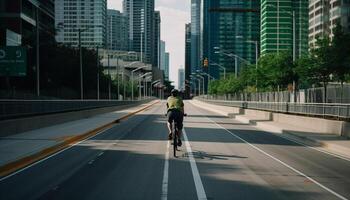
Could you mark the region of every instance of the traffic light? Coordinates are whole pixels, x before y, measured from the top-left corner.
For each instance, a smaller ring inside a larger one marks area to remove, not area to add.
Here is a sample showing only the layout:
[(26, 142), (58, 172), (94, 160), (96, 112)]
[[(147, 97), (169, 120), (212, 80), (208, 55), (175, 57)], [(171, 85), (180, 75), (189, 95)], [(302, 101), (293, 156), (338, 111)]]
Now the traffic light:
[(203, 67), (208, 67), (209, 65), (209, 63), (208, 58), (205, 58), (203, 62)]

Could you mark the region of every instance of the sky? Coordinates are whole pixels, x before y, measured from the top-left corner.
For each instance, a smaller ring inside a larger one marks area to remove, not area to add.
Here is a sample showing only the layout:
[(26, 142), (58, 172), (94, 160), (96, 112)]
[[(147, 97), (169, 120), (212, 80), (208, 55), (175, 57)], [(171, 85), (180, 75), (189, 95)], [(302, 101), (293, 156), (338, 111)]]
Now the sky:
[[(170, 80), (175, 82), (173, 85), (178, 86), (178, 69), (184, 67), (185, 59), (185, 24), (190, 22), (190, 0), (155, 0), (155, 10), (159, 10), (161, 15), (161, 40), (164, 40), (166, 43), (166, 51), (170, 53)], [(122, 0), (108, 0), (107, 4), (109, 9), (116, 9), (122, 11)]]

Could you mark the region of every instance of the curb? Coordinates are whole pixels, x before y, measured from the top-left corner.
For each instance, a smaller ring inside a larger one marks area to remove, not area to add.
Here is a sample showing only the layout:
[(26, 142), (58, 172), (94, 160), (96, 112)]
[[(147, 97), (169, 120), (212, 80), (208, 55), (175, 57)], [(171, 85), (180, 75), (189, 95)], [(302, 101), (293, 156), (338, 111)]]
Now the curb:
[(37, 162), (44, 158), (49, 156), (62, 150), (83, 140), (93, 136), (102, 131), (106, 130), (110, 128), (114, 125), (132, 116), (145, 110), (158, 103), (159, 103), (159, 99), (157, 101), (138, 110), (127, 114), (111, 122), (81, 134), (73, 137), (68, 138), (64, 140), (60, 143), (42, 150), (38, 152), (9, 163), (2, 166), (0, 166), (0, 178), (7, 176), (19, 170)]

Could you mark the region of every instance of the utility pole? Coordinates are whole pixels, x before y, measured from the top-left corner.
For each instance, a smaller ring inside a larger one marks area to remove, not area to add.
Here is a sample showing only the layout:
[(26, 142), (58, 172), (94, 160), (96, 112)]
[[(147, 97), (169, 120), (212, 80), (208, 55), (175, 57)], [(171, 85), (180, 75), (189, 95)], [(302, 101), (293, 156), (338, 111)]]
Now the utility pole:
[(39, 18), (39, 9), (37, 6), (36, 11), (37, 11), (36, 14), (36, 85), (37, 95), (39, 98), (40, 94), (40, 40), (40, 30), (39, 23), (40, 25)]

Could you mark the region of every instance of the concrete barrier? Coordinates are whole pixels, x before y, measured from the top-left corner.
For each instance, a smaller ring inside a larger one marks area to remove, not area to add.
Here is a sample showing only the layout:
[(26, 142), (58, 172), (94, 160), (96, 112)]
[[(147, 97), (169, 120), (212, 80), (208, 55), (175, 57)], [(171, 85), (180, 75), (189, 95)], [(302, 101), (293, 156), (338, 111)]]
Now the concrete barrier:
[[(265, 111), (236, 108), (237, 109), (232, 109), (233, 107), (217, 105), (212, 104), (204, 102), (198, 100), (194, 100), (195, 105), (200, 105), (204, 108), (224, 115), (229, 116), (238, 120), (244, 123), (256, 124), (265, 121), (272, 121), (277, 123), (289, 125), (289, 131), (296, 131), (305, 130), (305, 132), (314, 133), (325, 134), (329, 134), (347, 137), (350, 138), (350, 123), (345, 121), (341, 121), (325, 119), (312, 117), (308, 117), (296, 115), (276, 113)], [(231, 112), (236, 110), (239, 109), (239, 113), (233, 114)]]
[(87, 118), (96, 115), (102, 114), (119, 110), (151, 101), (155, 99), (148, 99), (150, 100), (139, 101), (135, 101), (135, 103), (124, 105), (108, 107), (99, 108), (83, 110), (79, 111), (66, 112), (51, 114), (42, 115), (15, 119), (4, 120), (0, 121), (0, 137), (4, 137), (28, 131), (46, 127), (63, 123), (71, 121), (76, 120)]

